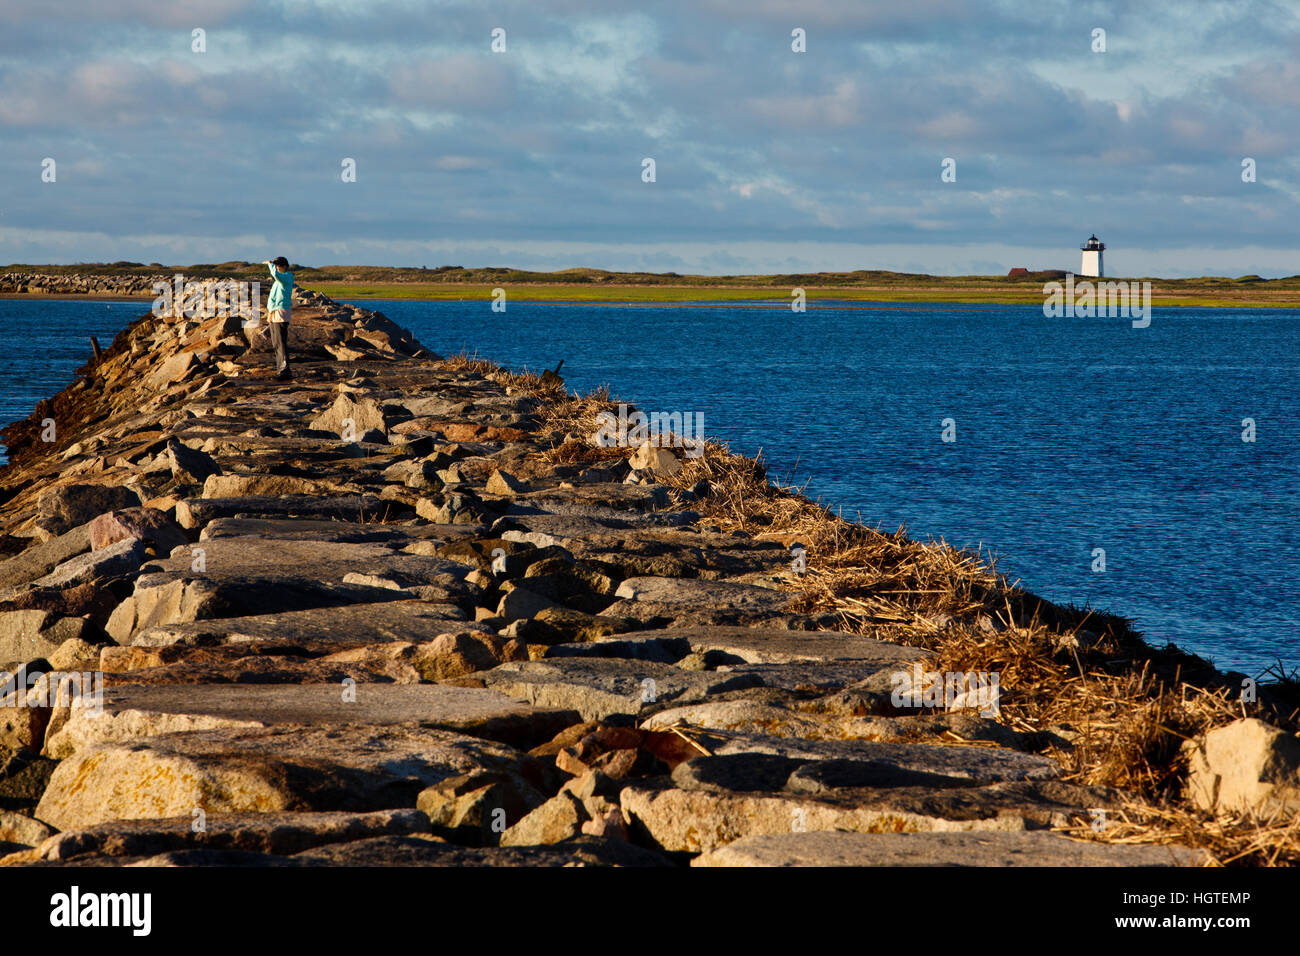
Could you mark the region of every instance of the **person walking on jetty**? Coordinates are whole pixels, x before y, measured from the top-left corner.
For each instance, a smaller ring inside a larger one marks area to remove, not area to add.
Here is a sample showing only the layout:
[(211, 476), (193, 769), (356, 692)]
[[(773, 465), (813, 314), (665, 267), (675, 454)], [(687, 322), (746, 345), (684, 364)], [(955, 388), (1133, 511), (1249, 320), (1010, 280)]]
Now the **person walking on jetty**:
[(292, 378), (288, 362), (288, 336), (291, 314), (292, 294), (294, 275), (289, 271), (289, 262), (282, 256), (272, 260), (264, 260), (264, 264), (268, 266), (273, 283), (268, 302), (268, 313), (270, 324), (270, 335), (275, 354), (278, 380), (288, 380)]

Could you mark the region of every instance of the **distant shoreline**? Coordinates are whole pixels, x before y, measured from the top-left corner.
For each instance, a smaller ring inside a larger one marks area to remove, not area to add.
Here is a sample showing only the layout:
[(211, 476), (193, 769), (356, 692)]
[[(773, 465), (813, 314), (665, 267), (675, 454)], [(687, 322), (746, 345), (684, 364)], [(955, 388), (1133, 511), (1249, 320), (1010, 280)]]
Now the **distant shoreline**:
[[(509, 300), (524, 301), (684, 306), (694, 303), (769, 302), (775, 307), (790, 305), (795, 289), (803, 289), (807, 308), (818, 308), (818, 301), (971, 305), (1043, 305), (1043, 285), (1066, 275), (1052, 270), (1020, 277), (976, 276), (951, 277), (875, 272), (719, 277), (616, 273), (588, 270), (539, 273), (516, 270), (398, 270), (373, 267), (327, 267), (319, 269), (297, 266), (297, 285), (342, 300), (407, 300), (420, 301), (491, 300), (496, 289), (504, 289)], [(0, 272), (0, 299), (139, 301), (152, 299), (151, 282), (180, 273), (194, 279), (261, 281), (264, 273), (241, 262), (215, 265), (109, 271), (106, 266), (58, 267), (12, 267)], [(1152, 284), (1152, 306), (1167, 308), (1300, 309), (1300, 277), (1270, 280), (1249, 276), (1239, 278), (1141, 279)], [(1131, 278), (1105, 277), (1099, 282), (1125, 282)]]
[[(773, 308), (786, 306), (788, 296), (760, 287), (663, 287), (605, 286), (595, 289), (578, 284), (552, 287), (505, 286), (510, 300), (633, 307), (688, 307), (743, 308), (756, 302), (769, 303)], [(825, 308), (817, 300), (836, 302), (835, 308), (868, 308), (938, 305), (965, 306), (1042, 305), (1042, 295), (945, 296), (927, 288), (882, 290), (808, 287), (807, 309)], [(436, 289), (411, 289), (410, 284), (398, 283), (382, 290), (341, 288), (332, 283), (315, 283), (302, 286), (344, 301), (373, 301), (394, 300), (423, 301), (492, 300), (492, 287), (439, 285)], [(1234, 299), (1195, 299), (1153, 294), (1154, 308), (1191, 308), (1300, 310), (1300, 295), (1293, 301), (1254, 301)], [(0, 300), (141, 302), (153, 300), (153, 295), (10, 293), (0, 293)], [(862, 305), (842, 305), (856, 300)]]

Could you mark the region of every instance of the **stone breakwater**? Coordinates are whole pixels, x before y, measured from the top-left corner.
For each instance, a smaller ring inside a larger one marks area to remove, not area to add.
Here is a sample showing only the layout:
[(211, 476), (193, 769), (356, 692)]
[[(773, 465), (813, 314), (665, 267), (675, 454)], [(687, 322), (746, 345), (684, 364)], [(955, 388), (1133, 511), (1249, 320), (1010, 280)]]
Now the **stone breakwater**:
[(9, 272), (0, 274), (0, 294), (71, 295), (125, 297), (143, 297), (153, 295), (153, 282), (158, 281), (169, 281), (171, 276), (70, 274), (59, 274)]
[[(1095, 820), (1124, 799), (1117, 790), (1073, 784), (1029, 735), (975, 709), (900, 706), (898, 676), (930, 669), (932, 652), (829, 628), (831, 619), (795, 609), (787, 544), (723, 529), (701, 518), (709, 481), (684, 490), (666, 479), (682, 465), (674, 448), (602, 449), (561, 462), (554, 449), (597, 444), (547, 411), (558, 382), (497, 375), (475, 362), (441, 360), (381, 315), (298, 291), (292, 329), (295, 380), (275, 381), (267, 354), (246, 350), (237, 319), (140, 318), (86, 366), (77, 382), (4, 431), (12, 461), (0, 476), (0, 667), (11, 674), (0, 704), (0, 864), (571, 865), (1188, 865), (1202, 861), (1198, 850), (1074, 840), (1052, 830)], [(96, 675), (68, 695), (61, 675)]]

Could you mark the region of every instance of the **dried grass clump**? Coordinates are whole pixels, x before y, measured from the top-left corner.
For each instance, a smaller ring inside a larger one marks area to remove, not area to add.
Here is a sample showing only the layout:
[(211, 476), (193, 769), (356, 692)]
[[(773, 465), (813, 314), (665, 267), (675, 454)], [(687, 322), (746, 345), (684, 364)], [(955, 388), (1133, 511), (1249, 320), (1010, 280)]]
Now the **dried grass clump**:
[(808, 613), (831, 613), (843, 630), (874, 634), (888, 629), (888, 639), (928, 645), (945, 625), (956, 620), (986, 617), (1003, 585), (995, 570), (978, 556), (948, 546), (914, 541), (901, 530), (891, 533), (845, 520), (793, 489), (771, 485), (761, 462), (733, 454), (723, 446), (709, 443), (700, 457), (684, 460), (684, 469), (666, 482), (679, 491), (707, 482), (709, 495), (691, 506), (703, 512), (707, 521), (727, 531), (739, 531), (804, 547), (808, 570), (789, 585), (802, 593), (796, 609)]
[[(616, 408), (618, 403), (610, 397), (608, 387), (602, 387), (584, 396), (566, 395), (562, 399), (546, 403), (538, 411), (542, 428), (547, 431), (564, 434), (566, 438), (563, 444), (577, 446), (586, 445), (589, 450), (584, 456), (577, 456), (577, 448), (571, 449), (569, 460), (596, 461), (627, 457), (633, 450), (619, 447), (601, 448), (591, 443), (590, 437), (596, 430), (595, 418), (599, 413)], [(554, 458), (558, 462), (566, 459)]]
[(1269, 815), (1247, 814), (1225, 815), (1215, 818), (1181, 806), (1154, 806), (1138, 802), (1129, 802), (1107, 812), (1103, 829), (1098, 832), (1089, 824), (1081, 822), (1058, 831), (1074, 838), (1126, 845), (1174, 845), (1203, 850), (1205, 855), (1204, 865), (1223, 867), (1300, 866), (1300, 815), (1277, 812)]
[(1122, 788), (1146, 798), (1161, 800), (1177, 797), (1186, 764), (1181, 748), (1184, 742), (1236, 718), (1226, 688), (1208, 689), (1157, 676), (1150, 660), (1115, 667), (1116, 657), (1103, 650), (1083, 651), (1074, 646), (1077, 635), (1055, 633), (1038, 624), (1027, 627), (1012, 626), (997, 634), (971, 633), (963, 628), (946, 631), (937, 639), (933, 669), (943, 671), (973, 670), (998, 673), (1001, 695), (999, 720), (1015, 729), (1044, 734), (1043, 750), (1058, 758), (1067, 778), (1082, 784)]
[(547, 401), (561, 401), (567, 398), (567, 392), (560, 377), (549, 371), (537, 373), (525, 369), (519, 372), (514, 372), (474, 354), (461, 353), (442, 360), (442, 367), (452, 371), (462, 372), (489, 380), (518, 390)]
[(631, 454), (629, 449), (618, 447), (601, 448), (584, 439), (566, 439), (559, 445), (545, 452), (543, 456), (545, 461), (554, 464), (573, 464), (578, 463), (597, 464), (601, 462), (621, 460)]

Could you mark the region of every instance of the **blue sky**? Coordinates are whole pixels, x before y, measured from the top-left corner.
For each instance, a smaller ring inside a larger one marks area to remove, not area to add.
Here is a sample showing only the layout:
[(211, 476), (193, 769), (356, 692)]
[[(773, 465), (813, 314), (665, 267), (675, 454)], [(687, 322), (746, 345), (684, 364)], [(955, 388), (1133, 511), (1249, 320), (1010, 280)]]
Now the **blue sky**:
[[(949, 274), (1078, 267), (1078, 244), (1094, 232), (1108, 244), (1107, 271), (1118, 275), (1299, 274), (1300, 5), (1268, 2), (963, 2), (959, 0), (722, 0), (466, 2), (175, 0), (0, 0), (0, 262), (155, 261), (174, 264), (287, 255), (297, 263), (619, 268), (720, 274), (877, 268)], [(356, 159), (357, 182), (341, 182), (342, 159)], [(943, 158), (956, 160), (956, 182), (940, 181)], [(506, 52), (490, 50), (493, 29), (506, 30)], [(791, 51), (794, 28), (806, 30), (806, 53)], [(56, 160), (56, 183), (40, 181), (46, 157)], [(206, 30), (206, 53), (192, 52), (194, 28)], [(641, 181), (645, 157), (656, 160), (656, 182)], [(1241, 181), (1245, 157), (1256, 160), (1256, 182)], [(1091, 50), (1097, 28), (1106, 30), (1106, 53)]]

